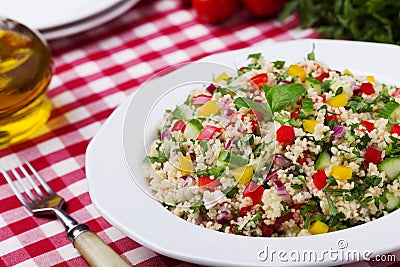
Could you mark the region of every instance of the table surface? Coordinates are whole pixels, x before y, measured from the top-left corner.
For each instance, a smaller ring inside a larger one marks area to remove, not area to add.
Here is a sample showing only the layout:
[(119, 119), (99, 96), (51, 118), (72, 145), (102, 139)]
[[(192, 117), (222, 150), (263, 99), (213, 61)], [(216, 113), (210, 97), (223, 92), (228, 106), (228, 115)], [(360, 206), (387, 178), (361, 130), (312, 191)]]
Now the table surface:
[[(301, 30), (296, 16), (290, 16), (283, 24), (274, 19), (259, 21), (251, 19), (244, 11), (240, 11), (228, 22), (217, 27), (199, 23), (193, 10), (183, 7), (175, 0), (158, 0), (156, 1), (142, 1), (123, 15), (106, 24), (81, 34), (49, 42), (54, 57), (55, 71), (48, 93), (53, 105), (52, 115), (44, 128), (30, 139), (0, 151), (0, 157), (9, 156), (16, 154), (23, 155), (38, 170), (53, 189), (65, 198), (67, 202), (66, 210), (80, 222), (85, 223), (119, 254), (133, 265), (144, 266), (193, 266), (192, 264), (179, 261), (158, 254), (135, 242), (108, 223), (96, 210), (91, 202), (85, 177), (85, 154), (87, 146), (102, 124), (115, 108), (143, 82), (155, 73), (177, 63), (192, 61), (214, 53), (243, 48), (268, 40), (281, 41), (303, 38), (319, 38), (313, 29)], [(0, 178), (0, 266), (89, 266), (65, 237), (64, 228), (57, 221), (33, 217), (19, 202), (4, 179)], [(360, 262), (351, 266), (389, 266), (391, 262)], [(400, 259), (399, 252), (394, 253)]]

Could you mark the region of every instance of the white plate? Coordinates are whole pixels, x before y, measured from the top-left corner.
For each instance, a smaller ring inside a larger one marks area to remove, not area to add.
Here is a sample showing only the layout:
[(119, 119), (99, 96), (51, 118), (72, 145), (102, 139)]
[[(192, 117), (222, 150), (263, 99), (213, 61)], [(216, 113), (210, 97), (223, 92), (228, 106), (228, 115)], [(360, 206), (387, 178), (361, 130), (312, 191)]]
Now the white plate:
[[(176, 75), (186, 74), (192, 65), (142, 86), (135, 94), (115, 111), (89, 145), (86, 160), (86, 169), (90, 195), (94, 204), (101, 214), (112, 224), (133, 239), (153, 250), (167, 256), (194, 263), (216, 266), (238, 266), (337, 265), (367, 256), (381, 254), (400, 248), (400, 229), (397, 225), (400, 218), (400, 212), (396, 211), (373, 222), (349, 229), (321, 235), (290, 238), (274, 238), (235, 236), (202, 228), (185, 221), (170, 213), (141, 188), (146, 186), (139, 168), (145, 152), (145, 138), (143, 129), (153, 126), (159, 121), (153, 121), (146, 125), (145, 120), (153, 105), (155, 96), (150, 95), (162, 94), (172, 84), (182, 79)], [(309, 39), (272, 44), (214, 55), (201, 60), (205, 62), (215, 62), (232, 66), (240, 66), (245, 63), (247, 54), (262, 51), (268, 61), (278, 59), (293, 62), (303, 59), (315, 43), (316, 57), (327, 63), (330, 67), (341, 70), (347, 68), (353, 72), (373, 75), (379, 80), (392, 84), (400, 84), (396, 63), (400, 61), (400, 47), (391, 45), (343, 41), (315, 40)], [(317, 259), (294, 261), (290, 257), (304, 254)], [(212, 69), (202, 70), (212, 77)], [(269, 258), (264, 261), (259, 260), (266, 256), (267, 249)], [(126, 165), (124, 161), (124, 148), (125, 149)], [(176, 100), (170, 104), (176, 105)], [(135, 178), (131, 178), (130, 171)]]
[(61, 26), (44, 29), (40, 31), (44, 37), (48, 40), (52, 40), (64, 37), (82, 32), (87, 30), (92, 29), (109, 21), (119, 16), (124, 13), (137, 3), (140, 0), (125, 0), (123, 1), (118, 1), (118, 3), (103, 11), (95, 15), (70, 23)]
[(34, 1), (30, 0), (7, 0), (9, 1), (2, 0), (0, 14), (7, 17), (14, 19), (34, 28), (41, 30), (60, 26), (78, 21), (94, 15), (108, 9), (122, 1), (123, 0), (38, 0)]

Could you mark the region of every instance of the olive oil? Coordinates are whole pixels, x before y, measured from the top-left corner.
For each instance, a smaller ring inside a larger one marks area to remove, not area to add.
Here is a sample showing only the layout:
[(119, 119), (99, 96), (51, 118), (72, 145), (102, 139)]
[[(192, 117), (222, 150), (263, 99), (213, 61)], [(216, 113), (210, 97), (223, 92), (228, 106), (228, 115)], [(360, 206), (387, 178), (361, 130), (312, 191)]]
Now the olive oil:
[(46, 95), (46, 91), (51, 79), (52, 73), (52, 63), (51, 54), (46, 44), (35, 34), (23, 25), (0, 20), (0, 148), (25, 139), (30, 136), (44, 124), (49, 118), (51, 111), (51, 105)]

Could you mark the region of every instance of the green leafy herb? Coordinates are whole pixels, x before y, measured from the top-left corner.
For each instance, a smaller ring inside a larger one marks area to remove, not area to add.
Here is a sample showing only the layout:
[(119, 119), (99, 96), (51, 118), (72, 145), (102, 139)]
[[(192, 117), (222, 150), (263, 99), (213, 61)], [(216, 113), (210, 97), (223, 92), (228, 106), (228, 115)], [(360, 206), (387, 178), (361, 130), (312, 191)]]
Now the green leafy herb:
[(328, 204), (328, 211), (331, 216), (336, 216), (338, 213), (338, 211), (333, 202), (329, 194), (325, 194), (326, 199)]
[(302, 28), (306, 28), (315, 27), (317, 32), (325, 38), (334, 39), (350, 39), (362, 41), (368, 41), (400, 44), (400, 22), (399, 17), (400, 1), (396, 0), (367, 0), (363, 1), (355, 0), (338, 0), (334, 1), (316, 0), (291, 0), (286, 2), (285, 6), (279, 15), (279, 19), (282, 21), (294, 11), (298, 15)]
[(273, 61), (273, 66), (278, 69), (282, 69), (284, 67), (285, 63), (285, 61), (275, 61), (274, 63)]
[(272, 117), (272, 113), (263, 107), (258, 103), (249, 98), (239, 97), (232, 102), (234, 103), (236, 108), (239, 109), (242, 107), (245, 107), (258, 111), (263, 114), (264, 117)]
[(200, 208), (200, 207), (204, 205), (203, 201), (204, 200), (200, 199), (191, 206), (190, 207), (191, 210), (195, 210)]
[(226, 187), (228, 188), (224, 189), (223, 193), (227, 196), (225, 197), (232, 198), (238, 193), (238, 189), (235, 187)]
[(261, 57), (262, 56), (261, 53), (255, 53), (253, 54), (249, 54), (247, 58), (248, 59), (254, 59), (259, 60)]
[(314, 52), (315, 48), (315, 44), (313, 44), (312, 51), (311, 52), (307, 54), (307, 59), (310, 60), (315, 60), (315, 54)]
[(184, 119), (185, 117), (185, 115), (179, 106), (175, 106), (177, 107), (173, 110), (171, 114), (172, 114), (173, 118), (178, 120), (180, 119)]
[(273, 113), (274, 112), (278, 112), (284, 109), (291, 104), (295, 102), (306, 92), (306, 88), (301, 84), (282, 84), (277, 86), (274, 86), (265, 90), (266, 99)]

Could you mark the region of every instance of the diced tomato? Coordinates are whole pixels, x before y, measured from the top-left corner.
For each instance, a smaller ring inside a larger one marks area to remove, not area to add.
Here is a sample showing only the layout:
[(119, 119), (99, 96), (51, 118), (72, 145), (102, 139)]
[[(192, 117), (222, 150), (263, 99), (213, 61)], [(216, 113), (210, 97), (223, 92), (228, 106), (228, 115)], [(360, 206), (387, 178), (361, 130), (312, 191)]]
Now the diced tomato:
[(239, 213), (242, 217), (247, 215), (247, 213), (251, 211), (252, 207), (253, 206), (248, 206), (240, 208)]
[(375, 93), (375, 90), (372, 84), (368, 82), (366, 83), (362, 83), (360, 87), (361, 89), (361, 93), (368, 95), (371, 95)]
[(340, 120), (340, 118), (338, 114), (330, 114), (326, 116), (326, 118), (328, 122), (333, 120), (334, 121), (339, 122)]
[(219, 180), (211, 179), (210, 176), (200, 176), (202, 177), (198, 177), (198, 186), (209, 190), (210, 191), (214, 191), (216, 188), (217, 187), (221, 185), (220, 181)]
[(264, 73), (263, 73), (256, 75), (251, 78), (250, 80), (250, 84), (254, 84), (257, 88), (262, 89), (262, 85), (268, 83), (268, 74)]
[(274, 225), (273, 223), (273, 228), (276, 229), (277, 229), (281, 228), (283, 223), (291, 219), (293, 219), (294, 213), (292, 212), (290, 212), (286, 214), (280, 217), (279, 217), (276, 219)]
[(240, 71), (246, 70), (247, 67), (245, 66), (241, 66), (243, 67), (239, 68)]
[(276, 140), (283, 145), (288, 145), (292, 143), (295, 139), (295, 134), (294, 130), (292, 126), (282, 126), (277, 130), (276, 135)]
[(325, 94), (320, 95), (321, 99), (322, 97), (322, 102), (325, 103), (326, 103), (326, 99), (327, 99)]
[(314, 174), (313, 179), (314, 186), (319, 190), (323, 189), (326, 185), (326, 181), (327, 177), (325, 171), (323, 170), (319, 170)]
[(222, 128), (214, 126), (215, 125), (209, 125), (205, 126), (196, 139), (197, 140), (207, 140), (212, 139), (213, 135), (218, 132), (222, 132)]
[(252, 182), (249, 182), (246, 186), (243, 192), (242, 198), (249, 197), (252, 199), (253, 205), (259, 204), (261, 201), (263, 195), (264, 189), (263, 187)]
[(193, 97), (193, 102), (192, 100), (193, 105), (202, 105), (209, 101), (209, 99), (210, 101), (212, 97), (213, 96), (204, 94), (200, 94), (198, 95), (197, 95)]
[(297, 110), (296, 108), (293, 112), (292, 110), (290, 117), (294, 119), (299, 119), (300, 111), (301, 110), (297, 108)]
[(382, 158), (382, 152), (370, 146), (368, 146), (365, 154), (364, 157), (367, 162), (368, 163), (373, 162), (371, 163), (377, 164), (381, 162)]
[(399, 124), (395, 124), (391, 126), (393, 127), (392, 128), (390, 133), (392, 134), (396, 134), (395, 133), (399, 135), (400, 137), (400, 126)]
[(397, 88), (392, 94), (393, 97), (399, 96), (400, 94), (400, 88)]
[(374, 128), (374, 124), (370, 122), (363, 120), (361, 122), (366, 128), (368, 132), (371, 132)]
[(264, 223), (262, 223), (260, 227), (262, 234), (263, 237), (270, 237), (273, 233), (274, 230), (272, 226), (268, 225), (267, 225)]
[(302, 99), (301, 98), (295, 103), (298, 105), (302, 106)]
[(329, 73), (327, 72), (323, 72), (318, 76), (314, 78), (321, 82), (326, 78), (330, 77), (329, 76)]
[(177, 120), (174, 124), (172, 128), (171, 127), (171, 131), (181, 131), (183, 133), (186, 127), (186, 125), (184, 121), (182, 120)]
[(302, 156), (297, 158), (297, 162), (301, 165), (305, 164), (306, 163), (308, 158), (310, 158), (310, 152), (309, 150), (305, 150), (304, 152), (303, 150)]

